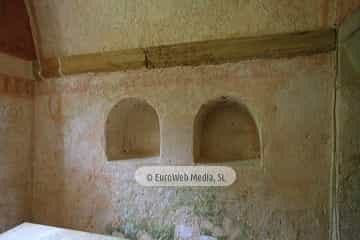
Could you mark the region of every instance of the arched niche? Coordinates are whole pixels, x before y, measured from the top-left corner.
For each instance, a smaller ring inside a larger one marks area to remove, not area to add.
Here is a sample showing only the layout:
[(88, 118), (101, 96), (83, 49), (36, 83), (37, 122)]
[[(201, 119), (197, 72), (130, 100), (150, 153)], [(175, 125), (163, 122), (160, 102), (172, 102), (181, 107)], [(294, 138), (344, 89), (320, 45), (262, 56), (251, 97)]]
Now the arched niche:
[(128, 98), (123, 100), (122, 100), (112, 108), (107, 118), (105, 130), (106, 146), (106, 153), (108, 160), (121, 160), (139, 158), (154, 157), (160, 155), (160, 140), (159, 119), (157, 114), (153, 107), (146, 102), (146, 101), (134, 98)]
[(221, 163), (242, 160), (253, 160), (260, 159), (260, 139), (258, 129), (256, 123), (246, 106), (229, 97), (222, 97), (202, 105), (195, 119), (194, 126), (194, 159), (196, 163)]

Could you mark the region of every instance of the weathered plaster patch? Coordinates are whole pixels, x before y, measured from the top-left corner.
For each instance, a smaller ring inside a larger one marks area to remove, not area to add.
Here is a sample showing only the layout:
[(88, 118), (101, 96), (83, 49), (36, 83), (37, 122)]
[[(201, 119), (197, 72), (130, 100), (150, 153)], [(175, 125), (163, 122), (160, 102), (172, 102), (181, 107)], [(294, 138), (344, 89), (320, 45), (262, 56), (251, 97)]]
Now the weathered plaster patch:
[(32, 126), (32, 102), (31, 98), (21, 98), (5, 95), (0, 91), (0, 182), (0, 233), (25, 221), (29, 221), (31, 217), (31, 197), (32, 193), (31, 172), (31, 148)]

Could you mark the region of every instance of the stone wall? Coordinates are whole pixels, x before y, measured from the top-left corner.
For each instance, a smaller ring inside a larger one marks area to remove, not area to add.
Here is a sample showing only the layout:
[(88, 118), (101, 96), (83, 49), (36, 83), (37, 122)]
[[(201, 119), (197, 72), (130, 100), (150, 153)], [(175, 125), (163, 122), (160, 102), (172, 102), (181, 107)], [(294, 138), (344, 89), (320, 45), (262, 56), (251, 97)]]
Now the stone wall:
[(336, 188), (338, 195), (337, 199), (339, 211), (338, 222), (339, 220), (339, 236), (343, 239), (357, 239), (360, 235), (359, 223), (360, 221), (360, 129), (359, 125), (360, 119), (360, 32), (360, 9), (355, 14), (347, 18), (341, 27), (339, 33), (339, 77), (337, 83), (337, 106), (336, 110), (337, 126), (337, 170), (338, 178)]
[[(194, 240), (199, 235), (209, 235), (222, 239), (317, 239), (328, 239), (329, 222), (330, 166), (332, 154), (333, 124), (333, 104), (335, 73), (335, 55), (331, 53), (290, 59), (244, 61), (240, 63), (214, 66), (180, 67), (164, 69), (78, 75), (38, 82), (35, 91), (35, 130), (33, 219), (38, 223), (68, 227), (94, 232), (124, 235), (133, 239), (146, 237), (172, 239), (176, 232), (192, 232)], [(201, 105), (223, 96), (228, 96), (246, 106), (252, 114), (258, 126), (261, 142), (261, 157), (257, 161), (228, 163), (236, 169), (238, 179), (234, 185), (228, 188), (143, 188), (134, 181), (134, 173), (138, 166), (160, 164), (193, 164), (193, 147), (194, 121)], [(107, 116), (114, 105), (126, 97), (143, 99), (153, 106), (159, 117), (161, 141), (160, 156), (138, 159), (115, 161), (107, 161), (105, 150), (105, 128)]]
[(33, 82), (31, 79), (31, 64), (16, 58), (1, 54), (0, 57), (0, 167), (0, 233), (23, 222), (31, 220), (31, 211), (32, 187), (31, 180), (32, 174), (31, 157), (33, 132), (32, 131), (33, 106), (32, 102), (33, 88)]

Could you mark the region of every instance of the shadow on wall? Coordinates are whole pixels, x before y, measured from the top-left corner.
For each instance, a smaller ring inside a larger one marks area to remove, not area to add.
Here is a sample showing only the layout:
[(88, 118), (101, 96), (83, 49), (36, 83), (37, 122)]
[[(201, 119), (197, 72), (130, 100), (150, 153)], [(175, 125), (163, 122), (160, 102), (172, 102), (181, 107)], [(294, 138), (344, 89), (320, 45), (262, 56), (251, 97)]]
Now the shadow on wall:
[(260, 158), (260, 141), (257, 126), (247, 107), (228, 97), (221, 97), (221, 98), (213, 100), (201, 106), (194, 123), (194, 159), (196, 163), (221, 163), (242, 160), (252, 160)]
[(157, 114), (153, 107), (149, 105), (146, 101), (133, 98), (129, 98), (122, 100), (113, 107), (110, 112), (107, 119), (105, 132), (106, 140), (106, 153), (108, 160), (121, 160), (139, 158), (152, 157), (160, 155), (160, 138), (159, 119)]

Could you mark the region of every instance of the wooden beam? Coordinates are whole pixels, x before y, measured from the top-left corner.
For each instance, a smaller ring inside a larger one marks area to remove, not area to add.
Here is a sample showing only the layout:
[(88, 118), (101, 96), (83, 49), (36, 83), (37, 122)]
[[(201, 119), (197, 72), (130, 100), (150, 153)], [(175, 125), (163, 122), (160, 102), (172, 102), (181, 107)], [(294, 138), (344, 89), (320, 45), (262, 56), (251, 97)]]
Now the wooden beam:
[[(135, 69), (145, 67), (145, 55), (143, 49), (131, 49), (127, 50), (90, 54), (77, 55), (46, 59), (41, 62), (41, 75), (46, 78), (53, 77), (57, 77), (63, 75), (69, 75), (85, 73), (92, 72), (111, 72), (125, 70)], [(39, 67), (35, 63), (34, 71), (38, 71)]]
[(118, 51), (101, 53), (97, 54), (77, 55), (76, 56), (64, 57), (60, 59), (61, 63), (61, 72), (66, 75), (71, 74), (75, 74), (87, 72), (110, 72), (122, 70), (135, 69), (140, 68), (145, 66), (145, 57), (143, 49), (130, 49), (128, 50)]
[(236, 62), (242, 60), (258, 58), (270, 58), (291, 57), (299, 55), (304, 55), (334, 50), (336, 38), (335, 31), (331, 30), (321, 30), (319, 31), (272, 35), (268, 36), (247, 38), (242, 38), (189, 43), (167, 46), (153, 47), (146, 50), (149, 63), (148, 66), (152, 68), (171, 67), (173, 66), (184, 65), (219, 64), (229, 62)]
[(219, 64), (257, 58), (273, 58), (292, 57), (302, 55), (307, 55), (331, 51), (336, 48), (336, 32), (333, 28), (324, 30), (279, 34), (258, 37), (238, 38), (214, 40), (198, 42), (185, 43), (139, 49), (133, 49), (109, 52), (70, 56), (48, 59), (42, 62), (42, 77), (51, 77), (92, 72), (109, 72), (143, 68), (161, 68), (177, 66), (194, 66), (206, 64)]

